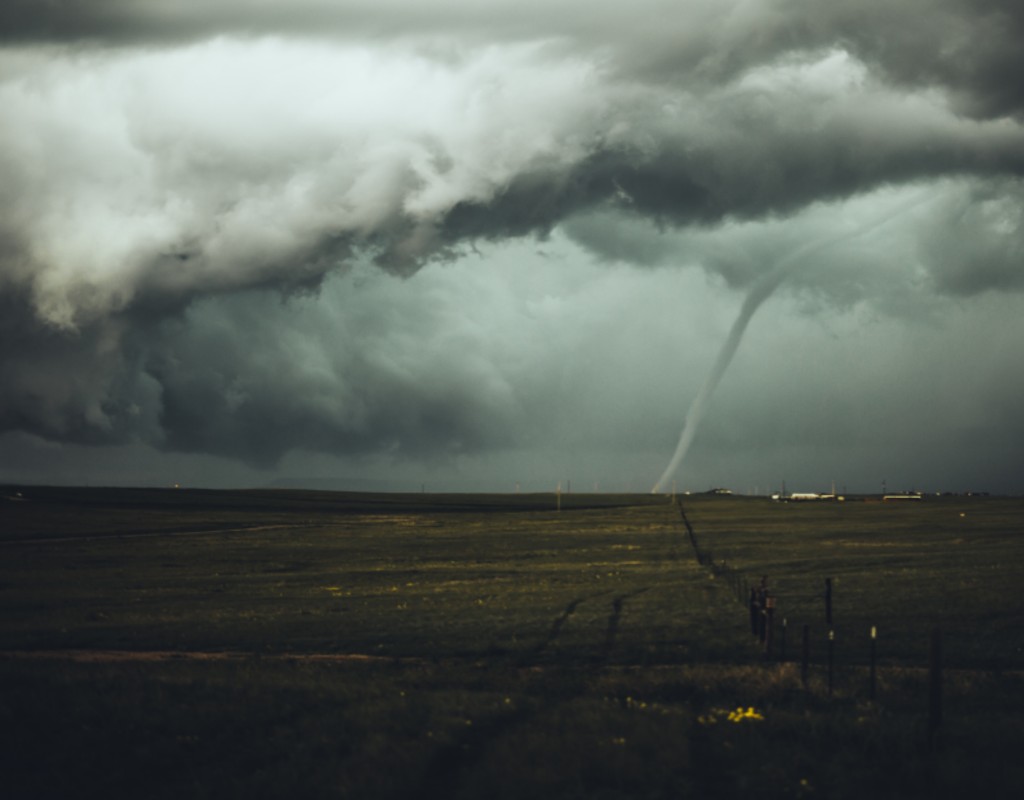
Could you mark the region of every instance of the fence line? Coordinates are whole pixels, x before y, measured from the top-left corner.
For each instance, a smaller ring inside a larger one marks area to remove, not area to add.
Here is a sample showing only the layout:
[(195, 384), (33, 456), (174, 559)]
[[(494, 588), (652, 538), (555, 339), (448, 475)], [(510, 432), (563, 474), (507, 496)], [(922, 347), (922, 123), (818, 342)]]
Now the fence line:
[[(783, 617), (779, 640), (779, 656), (774, 658), (774, 631), (777, 598), (769, 592), (767, 576), (762, 576), (756, 584), (747, 573), (730, 565), (726, 560), (715, 561), (712, 551), (701, 548), (692, 525), (687, 517), (681, 501), (677, 498), (676, 503), (697, 563), (709, 568), (716, 577), (724, 577), (728, 582), (737, 601), (749, 607), (751, 634), (760, 640), (764, 659), (787, 663), (786, 642), (787, 617)], [(942, 723), (943, 699), (942, 682), (942, 632), (937, 628), (931, 632), (929, 663), (927, 729), (927, 747), (929, 752), (933, 751)], [(824, 579), (824, 591), (820, 593), (786, 595), (788, 600), (822, 600), (826, 632), (826, 684), (828, 697), (833, 697), (835, 670), (835, 629), (833, 623), (833, 583), (830, 577)], [(876, 701), (877, 663), (877, 628), (871, 625), (867, 692), (870, 702)], [(800, 674), (803, 687), (809, 689), (810, 651), (810, 625), (804, 623), (801, 632)]]

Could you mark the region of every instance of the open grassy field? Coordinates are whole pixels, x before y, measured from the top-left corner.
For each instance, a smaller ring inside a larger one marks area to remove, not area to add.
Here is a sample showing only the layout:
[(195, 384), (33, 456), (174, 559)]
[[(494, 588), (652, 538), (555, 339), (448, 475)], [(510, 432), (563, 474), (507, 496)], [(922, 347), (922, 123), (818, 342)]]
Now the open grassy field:
[[(1019, 576), (1024, 560), (1024, 500), (996, 498), (929, 498), (924, 501), (775, 504), (759, 498), (682, 497), (690, 538), (678, 506), (662, 496), (561, 495), (498, 496), (358, 495), (311, 492), (62, 489), (0, 488), (0, 788), (10, 797), (736, 797), (1016, 797), (1024, 772), (1016, 752), (1024, 739), (1024, 599)], [(764, 576), (776, 599), (775, 638), (769, 655), (751, 632), (746, 592)], [(935, 627), (943, 633), (943, 720), (936, 736), (928, 736), (928, 644)], [(877, 626), (877, 695), (868, 698), (869, 627)], [(811, 661), (806, 686), (797, 661), (803, 625), (810, 629)], [(827, 630), (834, 631), (834, 689), (827, 690), (825, 652)], [(824, 578), (831, 578), (833, 624), (824, 623)]]

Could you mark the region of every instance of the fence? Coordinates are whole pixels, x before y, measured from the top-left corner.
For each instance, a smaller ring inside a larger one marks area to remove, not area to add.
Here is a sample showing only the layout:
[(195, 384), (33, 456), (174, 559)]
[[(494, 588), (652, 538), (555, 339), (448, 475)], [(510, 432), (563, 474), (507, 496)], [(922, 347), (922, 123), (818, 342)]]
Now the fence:
[[(681, 500), (677, 499), (676, 504), (697, 562), (728, 583), (737, 601), (745, 605), (749, 614), (751, 635), (758, 640), (765, 661), (789, 662), (787, 650), (788, 619), (782, 616), (778, 631), (777, 599), (770, 591), (768, 576), (756, 578), (729, 565), (726, 560), (716, 561), (712, 552), (701, 547), (692, 525), (686, 515)], [(931, 631), (928, 659), (928, 709), (927, 740), (928, 750), (932, 749), (941, 726), (943, 714), (943, 647), (941, 630), (936, 628)], [(822, 592), (809, 595), (812, 599), (821, 601), (826, 634), (824, 671), (827, 694), (831, 697), (835, 687), (836, 665), (836, 638), (833, 620), (833, 578), (825, 577)], [(811, 628), (809, 624), (802, 624), (799, 659), (801, 682), (805, 689), (809, 688), (811, 665)], [(867, 697), (875, 702), (877, 693), (877, 627), (871, 625), (868, 658)]]

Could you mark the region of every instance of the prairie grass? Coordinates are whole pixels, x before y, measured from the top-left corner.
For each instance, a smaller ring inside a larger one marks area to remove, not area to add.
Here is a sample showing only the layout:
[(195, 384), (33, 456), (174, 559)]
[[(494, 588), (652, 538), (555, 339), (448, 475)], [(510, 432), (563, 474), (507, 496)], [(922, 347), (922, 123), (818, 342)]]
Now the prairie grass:
[[(1015, 587), (1024, 552), (1022, 501), (996, 498), (939, 498), (901, 506), (863, 502), (779, 505), (747, 498), (684, 497), (684, 508), (709, 562), (699, 565), (676, 506), (661, 497), (564, 496), (558, 513), (550, 496), (462, 497), (45, 489), (0, 506), (0, 705), (0, 774), (8, 797), (264, 797), (453, 798), (816, 797), (843, 798), (1005, 797), (1024, 782), (1024, 768), (1015, 751), (1024, 739), (1024, 607)], [(788, 659), (766, 658), (750, 631), (744, 592), (764, 575), (788, 624)], [(938, 625), (945, 634), (944, 719), (937, 735), (928, 736), (927, 632)], [(837, 664), (833, 692), (827, 692), (823, 661), (823, 578), (832, 577)], [(807, 623), (814, 635), (808, 685), (801, 681), (795, 632)], [(867, 630), (879, 628), (876, 698), (868, 699)]]

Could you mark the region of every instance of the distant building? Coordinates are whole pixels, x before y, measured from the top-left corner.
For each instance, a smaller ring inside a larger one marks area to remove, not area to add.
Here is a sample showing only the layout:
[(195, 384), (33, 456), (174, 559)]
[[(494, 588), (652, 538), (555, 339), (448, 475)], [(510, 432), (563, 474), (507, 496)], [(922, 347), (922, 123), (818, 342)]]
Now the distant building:
[(835, 501), (841, 501), (845, 500), (845, 496), (840, 495), (838, 496), (833, 493), (827, 494), (808, 492), (795, 492), (788, 495), (784, 495), (776, 493), (771, 496), (774, 501), (790, 502)]
[(784, 481), (781, 493), (774, 493), (770, 496), (772, 500), (785, 502), (792, 501), (800, 502), (803, 501), (845, 501), (845, 496), (836, 494), (835, 482), (833, 479), (830, 493), (802, 492), (786, 493), (786, 487)]

